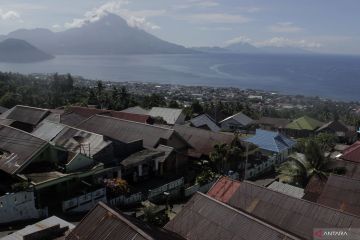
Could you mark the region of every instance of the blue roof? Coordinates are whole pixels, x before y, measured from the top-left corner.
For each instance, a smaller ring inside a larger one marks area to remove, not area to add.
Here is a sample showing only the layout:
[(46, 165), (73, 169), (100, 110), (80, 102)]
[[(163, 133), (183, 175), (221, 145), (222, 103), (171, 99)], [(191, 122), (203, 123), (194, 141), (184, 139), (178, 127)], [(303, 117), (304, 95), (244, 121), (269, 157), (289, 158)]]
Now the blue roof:
[(296, 143), (297, 142), (277, 132), (268, 131), (260, 129), (257, 129), (255, 135), (249, 138), (245, 139), (245, 141), (253, 144), (257, 146), (261, 149), (279, 153), (283, 152), (285, 150), (292, 148)]

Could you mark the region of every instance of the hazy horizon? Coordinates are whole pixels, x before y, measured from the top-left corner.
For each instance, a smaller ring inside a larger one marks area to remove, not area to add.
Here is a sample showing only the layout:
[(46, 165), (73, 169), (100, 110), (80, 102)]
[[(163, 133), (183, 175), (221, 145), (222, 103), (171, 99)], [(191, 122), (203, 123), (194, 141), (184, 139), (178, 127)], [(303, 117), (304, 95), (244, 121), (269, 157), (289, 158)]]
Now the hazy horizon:
[(292, 2), (287, 1), (243, 0), (239, 1), (233, 0), (224, 1), (208, 0), (176, 0), (172, 1), (156, 0), (150, 2), (145, 0), (89, 1), (82, 0), (76, 1), (50, 1), (40, 0), (33, 3), (23, 0), (3, 0), (0, 9), (0, 34), (6, 34), (18, 29), (46, 28), (56, 31), (60, 31), (81, 26), (88, 21), (96, 21), (107, 12), (116, 14), (124, 18), (130, 26), (139, 27), (164, 40), (189, 47), (202, 46), (223, 46), (233, 43), (249, 43), (258, 47), (289, 47), (300, 48), (319, 53), (343, 54), (360, 55), (360, 31), (356, 24), (360, 18), (358, 14), (360, 3), (354, 0), (343, 2), (332, 0), (328, 0)]

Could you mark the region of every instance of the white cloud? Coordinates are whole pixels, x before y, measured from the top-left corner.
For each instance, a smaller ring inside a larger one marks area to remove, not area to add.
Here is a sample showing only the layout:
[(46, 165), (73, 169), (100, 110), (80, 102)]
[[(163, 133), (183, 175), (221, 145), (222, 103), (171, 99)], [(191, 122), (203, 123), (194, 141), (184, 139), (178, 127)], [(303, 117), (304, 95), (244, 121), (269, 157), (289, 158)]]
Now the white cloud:
[(129, 3), (129, 1), (123, 0), (119, 0), (115, 1), (111, 1), (104, 4), (99, 7), (85, 13), (83, 18), (76, 18), (71, 21), (64, 24), (64, 28), (73, 28), (80, 27), (87, 23), (91, 22), (95, 22), (97, 21), (106, 15), (110, 13), (118, 15), (124, 18), (130, 26), (135, 27), (146, 29), (150, 29), (155, 30), (161, 27), (148, 21), (147, 22), (147, 17), (151, 17), (163, 15), (167, 11), (163, 10), (150, 10), (132, 11), (123, 7)]
[(245, 23), (252, 21), (252, 19), (246, 17), (241, 15), (237, 15), (224, 13), (205, 13), (203, 14), (193, 14), (186, 17), (188, 20), (197, 22), (214, 23), (236, 23), (240, 24)]
[(288, 47), (303, 48), (307, 48), (311, 49), (318, 48), (322, 47), (322, 44), (316, 42), (303, 39), (298, 40), (296, 39), (292, 39), (281, 37), (275, 37), (270, 39), (259, 41), (254, 40), (245, 36), (239, 36), (225, 42), (225, 45), (229, 45), (239, 43), (248, 43), (253, 45), (257, 47)]
[(230, 27), (229, 27), (200, 27), (199, 29), (203, 31), (230, 31), (234, 29)]
[(226, 45), (230, 45), (240, 43), (248, 43), (253, 44), (253, 42), (250, 38), (243, 36), (239, 36), (237, 37), (236, 37), (225, 42)]
[(269, 27), (269, 31), (271, 32), (278, 33), (295, 33), (303, 31), (303, 28), (296, 26), (291, 22), (281, 22), (279, 23), (278, 23)]
[(262, 11), (262, 9), (258, 7), (238, 7), (237, 9), (242, 12), (252, 13), (256, 13)]
[(21, 22), (21, 17), (19, 13), (15, 11), (9, 10), (11, 11), (5, 11), (1, 9), (0, 10), (0, 20), (20, 20)]
[(176, 5), (172, 8), (177, 9), (186, 9), (195, 7), (200, 8), (208, 8), (215, 7), (221, 5), (217, 2), (215, 1), (211, 1), (193, 0), (189, 0), (183, 4), (179, 5)]
[(265, 47), (269, 46), (276, 47), (289, 47), (308, 48), (320, 48), (322, 45), (320, 43), (306, 40), (304, 39), (298, 40), (281, 37), (276, 37), (263, 41), (256, 42), (255, 45), (261, 47)]

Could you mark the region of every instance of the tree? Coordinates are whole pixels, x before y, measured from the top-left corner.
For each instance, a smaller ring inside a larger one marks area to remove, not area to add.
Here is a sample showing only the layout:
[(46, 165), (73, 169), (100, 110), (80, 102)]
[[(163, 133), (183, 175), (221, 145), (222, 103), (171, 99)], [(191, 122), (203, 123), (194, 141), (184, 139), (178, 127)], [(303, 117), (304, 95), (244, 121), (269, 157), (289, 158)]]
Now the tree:
[(321, 180), (326, 180), (328, 175), (332, 172), (339, 171), (339, 169), (332, 167), (329, 159), (324, 156), (324, 153), (321, 148), (316, 141), (311, 140), (306, 143), (305, 150), (305, 154), (301, 155), (297, 154), (293, 159), (286, 162), (281, 165), (277, 170), (281, 181), (294, 185), (302, 187), (305, 187), (309, 181), (312, 177), (316, 177)]
[(175, 100), (171, 100), (168, 105), (169, 108), (180, 108), (180, 107), (177, 101)]
[(199, 114), (203, 113), (203, 108), (199, 101), (197, 100), (195, 100), (191, 105), (192, 114), (193, 113)]

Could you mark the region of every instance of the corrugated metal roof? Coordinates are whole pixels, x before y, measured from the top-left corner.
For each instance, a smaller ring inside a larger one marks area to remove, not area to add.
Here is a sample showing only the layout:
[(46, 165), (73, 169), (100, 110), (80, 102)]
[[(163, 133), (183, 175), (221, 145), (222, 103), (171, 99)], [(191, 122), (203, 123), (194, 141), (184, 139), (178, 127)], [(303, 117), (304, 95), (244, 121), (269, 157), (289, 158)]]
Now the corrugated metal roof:
[(342, 161), (344, 160), (337, 159), (335, 163), (334, 163), (336, 167), (344, 168), (346, 170), (344, 175), (355, 179), (360, 179), (360, 164), (347, 161)]
[(188, 202), (176, 217), (169, 222), (165, 227), (167, 229), (175, 232), (189, 240), (272, 240), (276, 240), (299, 239), (254, 217), (242, 211), (235, 209), (208, 196), (197, 192)]
[[(88, 153), (92, 157), (112, 143), (109, 141), (105, 141), (103, 136), (98, 134), (75, 128), (61, 124), (48, 121), (43, 121), (38, 127), (32, 134), (47, 141), (51, 141), (57, 146), (63, 147), (69, 151), (74, 152), (82, 153), (87, 155)], [(78, 144), (80, 140), (82, 145)], [(74, 140), (78, 137), (78, 141)]]
[(48, 115), (50, 114), (50, 110), (37, 108), (26, 106), (18, 105), (3, 113), (0, 117), (0, 118), (16, 120), (16, 121), (33, 125), (36, 125)]
[(174, 130), (183, 138), (194, 148), (196, 152), (206, 155), (209, 155), (213, 150), (215, 145), (224, 143), (229, 144), (234, 140), (234, 135), (226, 133), (214, 132), (202, 129), (180, 125), (175, 125)]
[(360, 216), (360, 180), (350, 178), (344, 176), (330, 175), (320, 196), (317, 201), (318, 203), (337, 209), (341, 211), (346, 212)]
[(174, 125), (176, 123), (180, 124), (182, 123), (178, 121), (182, 121), (185, 119), (180, 119), (184, 116), (183, 113), (182, 109), (167, 108), (157, 107), (153, 107), (149, 112), (148, 114), (154, 118), (159, 117), (163, 118), (167, 123), (168, 124)]
[(171, 153), (173, 153), (175, 149), (173, 147), (162, 145), (160, 144), (156, 149), (156, 150), (164, 153), (165, 154), (156, 158), (160, 161), (158, 162), (165, 162), (168, 157), (169, 157)]
[(356, 142), (347, 148), (343, 151), (343, 156), (342, 154), (341, 159), (352, 162), (356, 163), (360, 163), (360, 141), (358, 141)]
[(330, 131), (339, 132), (347, 132), (349, 131), (348, 127), (344, 124), (338, 121), (332, 121), (328, 123), (323, 125), (323, 126), (316, 130), (318, 131), (318, 132), (330, 130)]
[(147, 110), (143, 108), (142, 108), (139, 106), (134, 106), (136, 107), (132, 107), (122, 110), (121, 112), (131, 113), (135, 114), (139, 114), (148, 115), (149, 114), (149, 110)]
[(80, 124), (78, 128), (97, 133), (111, 138), (123, 142), (128, 143), (140, 140), (143, 140), (143, 145), (151, 148), (156, 147), (161, 139), (168, 140), (172, 137), (174, 133), (173, 129), (161, 127), (140, 123), (109, 117), (107, 116), (98, 115), (91, 117)]
[(254, 122), (254, 120), (249, 117), (241, 112), (240, 112), (236, 114), (226, 118), (223, 120), (219, 122), (221, 123), (225, 122), (231, 119), (235, 120), (236, 121), (241, 124), (241, 125), (246, 126)]
[(131, 239), (136, 240), (180, 240), (184, 239), (175, 234), (168, 231), (151, 227), (132, 218), (115, 211), (101, 202), (87, 214), (75, 228), (66, 238), (66, 240), (127, 240)]
[(3, 153), (0, 157), (0, 169), (10, 174), (14, 174), (17, 173), (25, 167), (30, 161), (34, 155), (41, 151), (47, 144), (47, 142), (30, 134), (20, 130), (4, 125), (0, 125), (0, 151)]
[(234, 207), (245, 211), (252, 215), (289, 232), (297, 236), (307, 239), (313, 239), (313, 228), (360, 228), (360, 217), (344, 213), (339, 211), (322, 205), (294, 197), (259, 186), (249, 182), (241, 182), (241, 185), (229, 200), (228, 204)]
[(222, 202), (227, 203), (234, 193), (240, 186), (240, 182), (234, 181), (231, 179), (227, 177), (221, 177), (212, 187), (208, 192), (207, 195), (208, 195)]
[(268, 131), (260, 129), (256, 129), (256, 134), (253, 136), (244, 140), (244, 141), (249, 142), (257, 146), (261, 149), (262, 149), (278, 153), (280, 153), (293, 147), (296, 143), (295, 141), (277, 132)]
[(301, 199), (304, 195), (304, 189), (294, 186), (280, 182), (276, 181), (272, 182), (267, 188), (272, 190), (286, 194), (293, 197)]
[(195, 127), (198, 128), (206, 126), (210, 130), (215, 132), (219, 132), (221, 130), (220, 128), (210, 116), (206, 114), (202, 114), (194, 118), (188, 121)]
[(311, 118), (307, 116), (303, 116), (303, 117), (297, 119), (293, 121), (286, 126), (286, 128), (296, 130), (306, 130), (313, 131), (319, 128), (325, 124), (315, 119)]
[(33, 233), (40, 231), (53, 226), (60, 225), (60, 228), (68, 227), (70, 231), (71, 230), (74, 229), (74, 225), (59, 218), (55, 216), (53, 216), (48, 218), (34, 224), (27, 226), (26, 227), (7, 236), (2, 238), (2, 240), (22, 240), (24, 236)]
[(149, 161), (154, 161), (155, 158), (162, 156), (164, 156), (165, 153), (163, 152), (147, 149), (140, 151), (133, 154), (123, 160), (120, 164), (126, 168), (128, 168), (136, 166), (140, 164), (142, 164)]

